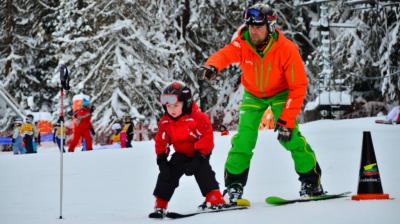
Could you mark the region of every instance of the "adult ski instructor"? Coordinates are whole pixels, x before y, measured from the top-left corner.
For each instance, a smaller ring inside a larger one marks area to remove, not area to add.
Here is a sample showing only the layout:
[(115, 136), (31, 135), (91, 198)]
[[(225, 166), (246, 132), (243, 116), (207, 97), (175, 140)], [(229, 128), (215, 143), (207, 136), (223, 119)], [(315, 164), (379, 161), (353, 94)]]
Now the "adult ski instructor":
[(225, 164), (225, 183), (226, 189), (223, 194), (227, 196), (232, 204), (238, 199), (242, 198), (243, 188), (246, 184), (251, 160), (258, 135), (259, 124), (265, 110), (271, 106), (275, 121), (275, 129), (278, 133), (278, 139), (282, 146), (290, 152), (301, 183), (300, 195), (303, 197), (320, 195), (324, 194), (320, 181), (321, 171), (314, 153), (312, 149), (300, 132), (296, 118), (301, 109), (306, 92), (308, 83), (303, 63), (297, 45), (285, 37), (283, 33), (275, 27), (277, 15), (269, 5), (258, 3), (244, 10), (244, 19), (245, 25), (239, 32), (237, 38), (209, 57), (205, 64), (197, 70), (198, 78), (213, 79), (217, 76), (218, 72), (233, 63), (239, 63), (242, 71), (241, 82), (245, 89), (240, 107), (238, 131), (232, 140), (232, 145)]

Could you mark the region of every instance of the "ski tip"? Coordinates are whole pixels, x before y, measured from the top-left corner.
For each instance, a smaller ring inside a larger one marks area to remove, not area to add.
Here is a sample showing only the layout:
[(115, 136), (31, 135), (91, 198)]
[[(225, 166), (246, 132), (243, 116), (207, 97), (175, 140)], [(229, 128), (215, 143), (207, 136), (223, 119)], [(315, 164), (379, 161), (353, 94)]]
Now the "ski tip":
[(251, 204), (249, 200), (245, 199), (241, 198), (243, 199), (237, 199), (236, 204), (238, 206), (240, 206), (249, 207)]
[(199, 214), (199, 213), (196, 212), (192, 213), (184, 214), (173, 212), (168, 212), (166, 215), (167, 218), (175, 219), (189, 217)]
[(282, 197), (274, 196), (269, 196), (271, 197), (267, 197), (265, 200), (266, 203), (271, 204), (280, 204), (286, 202), (286, 199), (280, 198)]

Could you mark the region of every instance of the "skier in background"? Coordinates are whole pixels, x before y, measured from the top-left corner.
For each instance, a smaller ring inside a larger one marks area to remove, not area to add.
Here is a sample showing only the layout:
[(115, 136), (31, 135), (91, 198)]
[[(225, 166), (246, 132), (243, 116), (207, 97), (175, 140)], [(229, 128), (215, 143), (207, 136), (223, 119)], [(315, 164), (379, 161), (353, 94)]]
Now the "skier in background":
[(14, 125), (12, 137), (12, 142), (13, 154), (25, 154), (26, 152), (24, 147), (23, 146), (23, 142), (22, 136), (20, 130), (21, 127), (23, 122), (22, 118), (18, 117), (14, 119)]
[[(185, 174), (189, 176), (194, 176), (200, 188), (202, 194), (205, 198), (205, 202), (198, 207), (205, 209), (209, 207), (216, 209), (222, 207), (225, 203), (219, 189), (218, 182), (216, 181), (215, 174), (210, 165), (209, 161), (212, 150), (214, 146), (213, 131), (209, 117), (204, 113), (200, 111), (196, 103), (192, 101), (191, 90), (182, 82), (175, 81), (167, 86), (163, 91), (160, 99), (164, 109), (164, 113), (159, 122), (159, 128), (155, 138), (155, 148), (157, 156), (157, 162), (160, 172), (158, 176), (156, 186), (153, 193), (156, 198), (155, 207), (155, 211), (148, 216), (151, 218), (161, 218), (165, 216), (168, 203), (179, 184), (179, 179)], [(175, 151), (169, 160), (167, 159), (170, 152), (171, 144)]]
[(278, 139), (282, 146), (291, 153), (301, 184), (300, 194), (302, 197), (323, 195), (325, 193), (320, 183), (321, 171), (314, 152), (300, 132), (296, 118), (302, 107), (308, 84), (303, 62), (298, 50), (298, 46), (284, 36), (282, 32), (275, 28), (277, 15), (269, 5), (258, 3), (243, 11), (245, 26), (241, 28), (236, 38), (230, 43), (209, 57), (205, 64), (196, 71), (199, 78), (215, 79), (219, 71), (234, 63), (239, 63), (242, 71), (241, 82), (245, 89), (240, 107), (238, 132), (232, 139), (232, 146), (228, 154), (225, 166), (225, 183), (226, 189), (224, 193), (232, 203), (241, 198), (247, 181), (250, 164), (257, 139), (259, 124), (265, 110), (270, 106), (274, 115), (275, 129), (278, 133)]
[(113, 148), (121, 148), (121, 133), (122, 129), (120, 123), (114, 123), (112, 126), (112, 134), (110, 138), (110, 141), (113, 146)]
[(229, 131), (227, 130), (226, 126), (222, 125), (221, 124), (219, 129), (221, 136), (224, 136), (229, 135)]
[(133, 139), (134, 133), (134, 126), (132, 118), (130, 115), (125, 115), (123, 119), (124, 121), (124, 126), (123, 131), (125, 132), (126, 136), (126, 141), (125, 146), (128, 148), (132, 147), (132, 145), (131, 143)]
[(75, 148), (77, 145), (81, 137), (85, 140), (86, 146), (86, 151), (88, 151), (92, 150), (92, 139), (91, 134), (95, 135), (94, 130), (91, 121), (91, 115), (92, 109), (91, 109), (89, 100), (85, 99), (83, 99), (82, 108), (78, 109), (73, 115), (76, 119), (76, 124), (73, 131), (73, 137), (69, 146), (68, 152), (74, 152)]
[(33, 144), (34, 138), (37, 138), (38, 134), (38, 132), (35, 126), (33, 123), (34, 118), (32, 114), (28, 114), (25, 119), (25, 123), (21, 125), (20, 131), (23, 137), (23, 141), (25, 145), (26, 153), (35, 153)]
[(53, 131), (53, 142), (57, 144), (60, 151), (61, 151), (61, 137), (63, 137), (63, 147), (62, 152), (65, 152), (65, 146), (66, 138), (68, 130), (66, 126), (64, 125), (63, 129), (63, 133), (60, 132), (62, 131), (61, 124), (61, 119), (58, 119), (57, 124), (56, 122), (55, 127)]
[(400, 106), (396, 106), (388, 113), (387, 117), (387, 121), (392, 122), (390, 123), (395, 123), (400, 124)]
[(34, 127), (36, 128), (37, 132), (36, 131), (37, 135), (34, 137), (33, 146), (34, 153), (37, 153), (37, 149), (41, 144), (41, 138), (40, 129), (38, 127), (38, 121), (34, 122)]

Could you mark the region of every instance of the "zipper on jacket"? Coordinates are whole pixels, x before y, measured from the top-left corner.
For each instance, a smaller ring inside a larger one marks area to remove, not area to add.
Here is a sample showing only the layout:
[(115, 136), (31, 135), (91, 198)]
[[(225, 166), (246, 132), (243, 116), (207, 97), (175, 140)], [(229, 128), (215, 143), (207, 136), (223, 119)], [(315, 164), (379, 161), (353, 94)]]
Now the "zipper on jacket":
[(294, 82), (294, 64), (291, 64), (291, 82)]
[(267, 87), (268, 83), (269, 76), (271, 69), (271, 62), (268, 62), (267, 67), (267, 69), (265, 79), (265, 87)]
[(255, 77), (255, 85), (258, 86), (259, 85), (258, 82), (258, 66), (256, 61), (254, 61), (254, 65), (253, 63), (255, 74), (254, 73)]
[(262, 88), (263, 84), (264, 68), (264, 62), (263, 58), (261, 58), (261, 62), (260, 69), (259, 73), (260, 79), (259, 91), (262, 92), (263, 88), (263, 86)]
[[(248, 33), (244, 36), (246, 40), (253, 52), (257, 55), (260, 60), (260, 66), (257, 65), (257, 63), (255, 60), (254, 63), (255, 81), (255, 85), (264, 96), (265, 98), (266, 94), (267, 93), (263, 93), (263, 90), (266, 86), (267, 88), (268, 78), (271, 69), (271, 65), (269, 61), (268, 63), (267, 68), (267, 73), (265, 79), (266, 84), (265, 85), (263, 89), (263, 85), (264, 65), (264, 58), (266, 54), (267, 54), (274, 44), (276, 39), (279, 37), (275, 35), (273, 35), (270, 39), (266, 47), (262, 53), (263, 54), (258, 53), (256, 48), (252, 45), (249, 37), (249, 33)], [(258, 71), (259, 66), (260, 68)]]

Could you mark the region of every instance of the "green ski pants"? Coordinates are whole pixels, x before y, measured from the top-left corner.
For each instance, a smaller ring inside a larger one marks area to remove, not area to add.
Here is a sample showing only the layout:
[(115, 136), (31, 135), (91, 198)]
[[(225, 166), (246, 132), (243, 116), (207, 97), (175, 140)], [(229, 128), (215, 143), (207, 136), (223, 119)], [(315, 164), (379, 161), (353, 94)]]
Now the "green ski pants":
[[(229, 173), (237, 175), (242, 173), (250, 167), (250, 163), (252, 158), (258, 135), (259, 124), (266, 109), (270, 106), (274, 115), (274, 121), (276, 122), (280, 116), (287, 100), (288, 91), (281, 92), (272, 97), (266, 98), (258, 98), (245, 91), (240, 107), (239, 124), (237, 134), (232, 137), (232, 147), (229, 152), (225, 165), (225, 168)], [(298, 128), (298, 124), (297, 121), (293, 130), (291, 139), (286, 142), (280, 141), (280, 144), (291, 153), (292, 158), (294, 162), (296, 172), (300, 174), (308, 172), (315, 168), (317, 163), (315, 155), (310, 146), (300, 132)]]

